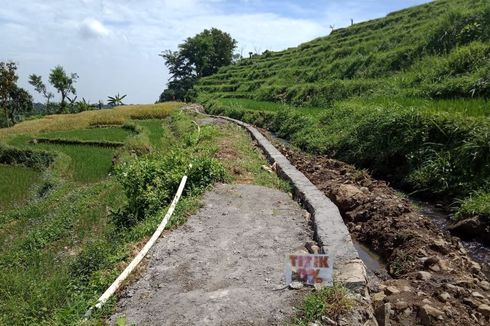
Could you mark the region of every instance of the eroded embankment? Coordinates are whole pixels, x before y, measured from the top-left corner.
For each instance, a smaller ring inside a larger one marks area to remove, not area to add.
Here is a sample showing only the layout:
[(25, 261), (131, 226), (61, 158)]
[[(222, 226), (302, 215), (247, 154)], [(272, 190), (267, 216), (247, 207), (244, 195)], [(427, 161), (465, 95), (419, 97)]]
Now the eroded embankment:
[(368, 174), (342, 162), (323, 156), (308, 156), (304, 153), (293, 150), (283, 144), (276, 144), (283, 154), (320, 189), (337, 204), (354, 239), (379, 254), (386, 264), (387, 274), (379, 273), (381, 278), (369, 284), (379, 323), (384, 324), (390, 321), (395, 324), (458, 325), (484, 325), (490, 321), (490, 285), (479, 264), (470, 259), (459, 240), (441, 232), (436, 228), (430, 219), (418, 213), (408, 200), (404, 198), (384, 182), (373, 179)]

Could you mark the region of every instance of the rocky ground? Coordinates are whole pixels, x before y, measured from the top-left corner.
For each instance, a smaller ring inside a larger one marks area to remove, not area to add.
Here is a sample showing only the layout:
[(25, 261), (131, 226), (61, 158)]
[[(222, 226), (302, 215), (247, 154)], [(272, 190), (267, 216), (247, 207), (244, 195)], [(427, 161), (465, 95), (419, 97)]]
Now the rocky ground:
[(357, 170), (352, 166), (324, 156), (308, 156), (276, 141), (274, 142), (281, 152), (321, 190), (338, 205), (354, 239), (360, 242), (378, 254), (384, 262), (386, 269), (385, 273), (377, 273), (379, 277), (371, 277), (369, 287), (378, 322), (382, 325), (487, 325), (490, 321), (490, 285), (481, 265), (471, 260), (459, 240), (439, 231), (428, 217), (421, 215), (409, 201), (385, 182), (376, 180), (363, 171)]
[(287, 325), (294, 315), (293, 307), (301, 304), (304, 292), (284, 289), (283, 273), (286, 254), (305, 250), (305, 245), (311, 238), (304, 210), (286, 194), (277, 190), (253, 185), (218, 185), (204, 196), (202, 208), (194, 215), (190, 217), (185, 225), (161, 238), (150, 252), (148, 266), (139, 279), (124, 290), (118, 303), (117, 312), (110, 320), (113, 325), (119, 316), (125, 316), (127, 324), (149, 325)]

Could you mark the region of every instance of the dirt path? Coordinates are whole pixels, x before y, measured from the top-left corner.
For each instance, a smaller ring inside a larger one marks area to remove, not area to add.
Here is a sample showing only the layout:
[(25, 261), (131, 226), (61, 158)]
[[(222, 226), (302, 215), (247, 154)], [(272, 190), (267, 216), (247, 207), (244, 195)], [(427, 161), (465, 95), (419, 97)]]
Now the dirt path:
[(283, 272), (286, 254), (304, 249), (305, 243), (311, 238), (304, 217), (304, 211), (288, 195), (277, 190), (251, 185), (218, 185), (203, 198), (204, 206), (182, 227), (159, 240), (149, 255), (149, 264), (138, 281), (126, 288), (118, 304), (117, 313), (110, 319), (113, 324), (118, 316), (126, 316), (127, 324), (152, 325), (285, 325), (293, 313), (293, 307), (302, 297), (301, 293), (288, 290), (276, 290), (284, 285)]

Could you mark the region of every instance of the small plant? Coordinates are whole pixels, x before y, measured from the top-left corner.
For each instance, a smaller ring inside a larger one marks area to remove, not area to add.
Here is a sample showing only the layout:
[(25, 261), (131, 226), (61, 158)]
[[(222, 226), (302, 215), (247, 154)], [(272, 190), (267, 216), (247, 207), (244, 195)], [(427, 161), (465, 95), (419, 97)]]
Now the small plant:
[(466, 199), (461, 202), (461, 207), (453, 219), (457, 220), (468, 217), (480, 216), (490, 222), (490, 192), (481, 190), (476, 192)]
[(403, 252), (399, 252), (393, 260), (389, 266), (389, 270), (392, 275), (396, 277), (400, 276), (410, 271), (414, 264), (414, 258), (408, 254), (407, 254)]
[(351, 297), (348, 289), (336, 283), (333, 287), (327, 287), (309, 294), (305, 297), (303, 305), (299, 310), (299, 316), (295, 319), (295, 324), (300, 325), (306, 325), (311, 322), (321, 319), (322, 316), (326, 316), (334, 320), (352, 309), (354, 305), (354, 301)]

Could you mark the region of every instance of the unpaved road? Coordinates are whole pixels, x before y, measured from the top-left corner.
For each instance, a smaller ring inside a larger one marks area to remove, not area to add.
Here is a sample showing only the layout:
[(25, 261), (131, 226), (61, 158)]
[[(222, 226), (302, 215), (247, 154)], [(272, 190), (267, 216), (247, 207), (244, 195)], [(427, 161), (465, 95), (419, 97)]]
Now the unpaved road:
[(293, 308), (302, 298), (301, 292), (277, 289), (284, 285), (283, 276), (285, 258), (288, 253), (304, 250), (305, 243), (311, 239), (304, 217), (304, 211), (288, 195), (277, 190), (251, 185), (218, 185), (204, 196), (203, 207), (180, 228), (160, 239), (150, 253), (148, 267), (141, 274), (140, 279), (125, 289), (118, 304), (117, 312), (110, 320), (113, 324), (118, 316), (126, 316), (127, 324), (152, 325), (282, 325), (287, 323), (293, 314)]

